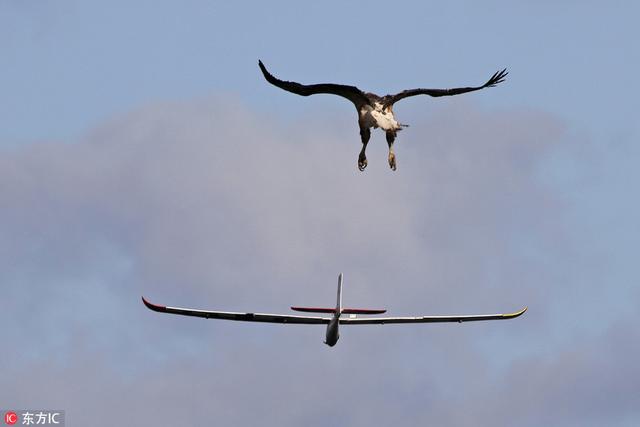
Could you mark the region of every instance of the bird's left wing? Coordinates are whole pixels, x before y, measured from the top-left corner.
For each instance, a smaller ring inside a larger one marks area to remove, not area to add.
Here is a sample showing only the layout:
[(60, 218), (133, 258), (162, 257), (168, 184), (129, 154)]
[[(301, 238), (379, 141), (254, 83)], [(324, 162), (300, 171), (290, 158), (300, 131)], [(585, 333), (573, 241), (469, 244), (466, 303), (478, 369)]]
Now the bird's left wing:
[(341, 317), (339, 322), (342, 324), (354, 325), (375, 324), (413, 323), (428, 323), (451, 322), (459, 322), (459, 323), (472, 321), (499, 320), (513, 319), (523, 314), (527, 310), (526, 306), (524, 309), (513, 313), (503, 314), (464, 315), (444, 316), (430, 316), (408, 317), (389, 317), (367, 318), (355, 318)]
[(504, 69), (497, 72), (483, 85), (475, 87), (469, 87), (445, 89), (426, 89), (422, 88), (406, 90), (394, 95), (388, 95), (383, 98), (383, 102), (385, 106), (390, 106), (404, 98), (419, 95), (428, 95), (433, 97), (448, 96), (456, 95), (479, 90), (489, 87), (493, 87), (504, 81), (504, 80), (509, 73)]
[(146, 307), (157, 312), (205, 318), (210, 319), (219, 319), (241, 321), (275, 323), (308, 324), (329, 324), (330, 318), (304, 316), (297, 316), (276, 314), (256, 313), (233, 312), (215, 311), (202, 310), (164, 306), (150, 303), (142, 296), (142, 300)]
[(315, 94), (334, 94), (345, 98), (353, 102), (358, 109), (370, 102), (366, 96), (361, 90), (354, 86), (328, 83), (305, 85), (295, 82), (281, 80), (272, 75), (266, 68), (263, 63), (259, 59), (259, 66), (266, 80), (270, 83), (284, 90), (303, 96), (309, 96)]

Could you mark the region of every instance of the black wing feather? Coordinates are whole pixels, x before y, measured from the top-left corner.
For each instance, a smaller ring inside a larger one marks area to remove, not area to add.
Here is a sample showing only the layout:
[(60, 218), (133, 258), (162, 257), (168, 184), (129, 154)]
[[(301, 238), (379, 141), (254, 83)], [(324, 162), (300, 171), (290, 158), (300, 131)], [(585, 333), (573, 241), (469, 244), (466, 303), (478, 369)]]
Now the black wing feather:
[(475, 87), (469, 87), (445, 89), (426, 89), (422, 88), (407, 90), (394, 95), (387, 95), (384, 99), (384, 104), (388, 106), (392, 105), (402, 99), (413, 96), (420, 95), (428, 95), (433, 97), (448, 96), (456, 95), (479, 90), (489, 87), (493, 87), (504, 81), (504, 80), (509, 73), (504, 69), (493, 74), (491, 78), (483, 85)]
[(270, 74), (260, 59), (259, 66), (266, 80), (270, 83), (286, 91), (303, 96), (308, 96), (316, 94), (334, 94), (345, 98), (351, 101), (359, 108), (363, 105), (370, 103), (364, 92), (353, 86), (328, 83), (308, 85), (304, 85), (296, 82), (286, 81), (281, 80)]

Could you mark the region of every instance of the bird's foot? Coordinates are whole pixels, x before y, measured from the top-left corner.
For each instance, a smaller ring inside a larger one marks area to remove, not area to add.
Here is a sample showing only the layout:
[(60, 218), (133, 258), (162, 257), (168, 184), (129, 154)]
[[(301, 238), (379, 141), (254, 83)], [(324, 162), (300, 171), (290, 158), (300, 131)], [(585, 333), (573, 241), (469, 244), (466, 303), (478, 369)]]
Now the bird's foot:
[(394, 171), (396, 170), (396, 159), (395, 154), (391, 152), (389, 155), (388, 159), (390, 168)]
[(358, 167), (360, 171), (364, 171), (368, 164), (368, 162), (365, 155), (361, 154), (359, 157), (358, 162)]

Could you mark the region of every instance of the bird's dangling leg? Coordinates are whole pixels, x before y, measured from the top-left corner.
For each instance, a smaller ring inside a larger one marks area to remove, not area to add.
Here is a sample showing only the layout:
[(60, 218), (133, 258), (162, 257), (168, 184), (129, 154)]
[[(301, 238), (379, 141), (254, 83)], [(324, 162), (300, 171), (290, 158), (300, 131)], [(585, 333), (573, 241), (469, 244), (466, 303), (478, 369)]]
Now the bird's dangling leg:
[(396, 170), (396, 159), (395, 154), (393, 150), (393, 144), (397, 135), (395, 131), (387, 131), (386, 134), (386, 138), (389, 148), (388, 160), (390, 168), (394, 171)]
[(360, 132), (362, 143), (362, 148), (359, 154), (358, 163), (358, 167), (360, 171), (364, 171), (368, 164), (365, 152), (368, 143), (371, 135), (370, 129), (366, 127), (360, 127)]

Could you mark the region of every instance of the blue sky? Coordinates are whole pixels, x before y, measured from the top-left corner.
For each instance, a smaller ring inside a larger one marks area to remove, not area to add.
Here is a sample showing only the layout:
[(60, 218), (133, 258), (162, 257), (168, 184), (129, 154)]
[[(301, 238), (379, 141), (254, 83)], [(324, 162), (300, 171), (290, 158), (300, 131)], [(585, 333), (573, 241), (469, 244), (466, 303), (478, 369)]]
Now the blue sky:
[[(3, 98), (13, 101), (2, 106), (2, 139), (21, 142), (30, 139), (67, 138), (120, 113), (155, 100), (191, 98), (226, 92), (258, 107), (297, 110), (302, 107), (276, 96), (256, 77), (255, 60), (261, 57), (274, 72), (302, 80), (351, 82), (377, 92), (394, 91), (430, 84), (436, 86), (479, 81), (498, 67), (508, 67), (511, 72), (510, 90), (498, 97), (478, 97), (477, 101), (488, 105), (543, 109), (596, 132), (637, 131), (632, 114), (639, 106), (636, 98), (629, 96), (640, 62), (637, 50), (632, 48), (637, 32), (634, 18), (638, 9), (626, 2), (566, 2), (559, 4), (544, 2), (497, 2), (397, 3), (390, 12), (384, 2), (317, 3), (307, 7), (295, 2), (276, 2), (235, 5), (204, 1), (170, 2), (51, 2), (1, 2), (3, 66), (2, 79)], [(334, 99), (316, 101), (331, 105)]]
[[(132, 424), (196, 424), (213, 417), (224, 423), (282, 425), (373, 424), (503, 425), (515, 419), (522, 425), (637, 425), (640, 417), (634, 397), (638, 395), (638, 270), (635, 252), (639, 239), (638, 150), (638, 6), (627, 2), (394, 2), (267, 3), (18, 1), (0, 0), (0, 199), (0, 276), (5, 291), (0, 340), (13, 350), (0, 355), (2, 408), (62, 408), (73, 425), (113, 425), (108, 414), (124, 413)], [(512, 322), (345, 329), (335, 349), (322, 345), (323, 329), (228, 323), (157, 315), (140, 305), (141, 294), (160, 304), (231, 310), (286, 312), (290, 305), (327, 305), (334, 300), (336, 275), (345, 272), (345, 304), (387, 308), (392, 315), (511, 311), (528, 304), (528, 314)], [(360, 144), (353, 106), (330, 95), (302, 99), (265, 83), (256, 64), (259, 57), (276, 76), (305, 83), (339, 82), (382, 94), (412, 88), (478, 85), (503, 66), (509, 68), (509, 78), (497, 88), (446, 99), (412, 97), (394, 107), (400, 121), (411, 125), (397, 139), (398, 172), (388, 171), (384, 138), (374, 130), (364, 174), (355, 169)]]

